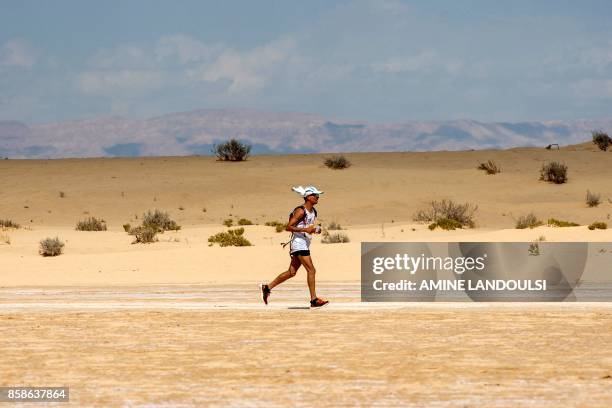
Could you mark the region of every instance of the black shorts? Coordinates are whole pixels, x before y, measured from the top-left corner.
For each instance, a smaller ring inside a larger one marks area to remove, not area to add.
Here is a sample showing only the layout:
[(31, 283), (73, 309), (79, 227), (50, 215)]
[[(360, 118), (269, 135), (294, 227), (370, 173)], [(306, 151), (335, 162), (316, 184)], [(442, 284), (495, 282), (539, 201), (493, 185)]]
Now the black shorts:
[(292, 252), (290, 255), (291, 257), (296, 256), (310, 256), (310, 250), (299, 250)]

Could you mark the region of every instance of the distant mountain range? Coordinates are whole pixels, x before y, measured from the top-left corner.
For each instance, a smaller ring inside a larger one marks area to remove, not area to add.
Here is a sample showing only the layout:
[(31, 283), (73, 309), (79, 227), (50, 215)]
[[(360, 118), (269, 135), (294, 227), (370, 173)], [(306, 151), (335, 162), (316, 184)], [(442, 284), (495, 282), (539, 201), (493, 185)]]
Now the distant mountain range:
[(286, 154), (291, 153), (460, 150), (527, 146), (545, 146), (551, 143), (563, 145), (580, 143), (591, 139), (590, 131), (597, 129), (608, 131), (612, 129), (612, 119), (505, 123), (483, 123), (471, 120), (412, 122), (392, 124), (374, 124), (333, 120), (310, 114), (281, 112), (267, 112), (243, 109), (219, 109), (175, 113), (143, 120), (136, 120), (113, 117), (30, 126), (16, 121), (0, 121), (0, 157), (21, 158), (101, 157), (179, 155), (210, 155), (214, 144), (234, 137), (252, 145), (252, 154)]

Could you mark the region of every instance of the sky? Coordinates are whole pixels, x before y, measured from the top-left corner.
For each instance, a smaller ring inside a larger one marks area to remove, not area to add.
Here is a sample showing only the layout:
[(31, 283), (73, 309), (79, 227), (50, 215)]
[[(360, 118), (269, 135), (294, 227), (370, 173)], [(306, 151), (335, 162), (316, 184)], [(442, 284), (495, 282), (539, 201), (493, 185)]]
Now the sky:
[(382, 122), (471, 119), (485, 122), (559, 120), (610, 117), (612, 101), (612, 1), (520, 1), (435, 0), (427, 1), (377, 0), (242, 1), (78, 0), (0, 0), (0, 120), (16, 120), (32, 124), (110, 116), (146, 118), (169, 113), (211, 108), (252, 108), (260, 110), (306, 112), (336, 119)]

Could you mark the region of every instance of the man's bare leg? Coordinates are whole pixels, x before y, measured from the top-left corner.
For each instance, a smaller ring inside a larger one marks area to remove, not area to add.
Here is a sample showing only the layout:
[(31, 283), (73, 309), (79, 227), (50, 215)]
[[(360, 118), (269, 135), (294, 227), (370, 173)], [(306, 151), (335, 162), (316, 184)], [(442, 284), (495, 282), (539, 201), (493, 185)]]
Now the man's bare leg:
[(311, 301), (317, 298), (316, 293), (316, 287), (315, 280), (316, 270), (313, 264), (312, 260), (310, 256), (299, 256), (301, 264), (306, 268), (307, 272), (307, 281), (310, 293)]
[(268, 284), (269, 289), (271, 289), (285, 281), (295, 276), (301, 264), (300, 260), (298, 256), (291, 256), (291, 262), (287, 271), (280, 273), (273, 281)]

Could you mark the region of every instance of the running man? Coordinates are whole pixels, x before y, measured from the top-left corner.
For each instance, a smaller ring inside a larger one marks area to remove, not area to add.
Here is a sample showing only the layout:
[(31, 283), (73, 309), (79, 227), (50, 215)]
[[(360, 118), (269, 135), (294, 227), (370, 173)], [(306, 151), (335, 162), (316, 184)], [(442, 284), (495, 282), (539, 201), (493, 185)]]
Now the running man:
[(268, 299), (273, 288), (290, 278), (295, 276), (299, 268), (303, 265), (307, 272), (307, 281), (310, 293), (310, 306), (314, 308), (326, 305), (328, 301), (317, 297), (315, 287), (315, 277), (316, 271), (312, 261), (309, 248), (311, 240), (311, 234), (317, 234), (321, 233), (321, 228), (314, 225), (316, 219), (317, 213), (314, 207), (318, 202), (320, 195), (324, 193), (313, 186), (304, 187), (300, 186), (291, 188), (303, 197), (304, 204), (295, 208), (291, 214), (286, 230), (292, 233), (290, 243), (290, 253), (291, 261), (288, 270), (281, 273), (270, 283), (261, 285), (262, 295), (264, 303), (268, 305)]

